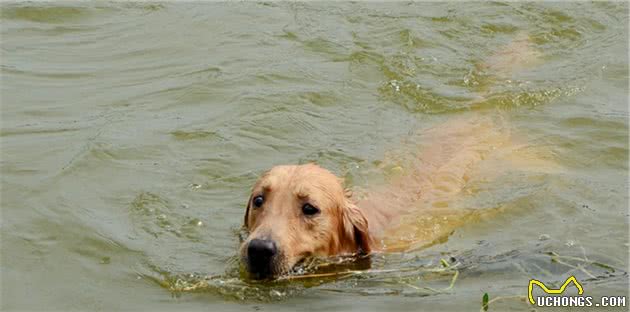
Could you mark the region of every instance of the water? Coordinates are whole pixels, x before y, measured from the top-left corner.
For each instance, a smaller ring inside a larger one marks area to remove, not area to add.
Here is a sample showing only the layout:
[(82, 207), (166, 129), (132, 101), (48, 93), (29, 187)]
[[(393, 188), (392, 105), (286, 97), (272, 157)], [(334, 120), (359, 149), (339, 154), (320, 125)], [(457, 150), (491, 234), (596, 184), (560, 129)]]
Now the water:
[[(2, 310), (259, 310), (292, 311), (301, 306), (315, 310), (477, 310), (483, 296), (526, 296), (528, 280), (534, 277), (557, 286), (574, 273), (589, 295), (628, 294), (628, 3), (291, 3), (287, 2), (225, 3), (3, 2), (1, 6), (1, 103)], [(462, 193), (445, 203), (462, 211), (500, 211), (486, 216), (457, 217), (458, 225), (429, 247), (407, 252), (375, 255), (367, 272), (361, 263), (336, 266), (326, 272), (358, 270), (355, 274), (255, 284), (241, 278), (235, 257), (248, 191), (260, 173), (275, 164), (316, 162), (345, 178), (349, 185), (361, 191), (387, 178), (397, 151), (424, 143), (421, 133), (454, 119), (495, 111), (507, 117), (511, 135), (522, 147), (504, 157), (478, 163)], [(493, 301), (491, 309), (531, 310), (531, 306), (521, 298)], [(513, 42), (515, 54), (496, 54)], [(522, 67), (511, 68), (512, 55)], [(517, 54), (530, 48), (532, 55)]]

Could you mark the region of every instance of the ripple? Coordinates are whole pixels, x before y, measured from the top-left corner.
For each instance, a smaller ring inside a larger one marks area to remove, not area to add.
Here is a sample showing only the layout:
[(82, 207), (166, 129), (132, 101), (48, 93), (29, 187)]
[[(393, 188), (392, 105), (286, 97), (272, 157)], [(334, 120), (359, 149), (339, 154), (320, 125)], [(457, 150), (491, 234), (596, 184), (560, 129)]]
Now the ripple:
[(168, 200), (156, 194), (148, 192), (142, 192), (135, 197), (130, 205), (131, 217), (136, 227), (146, 233), (156, 238), (169, 234), (178, 237), (183, 237), (193, 241), (200, 241), (200, 237), (199, 228), (203, 227), (204, 223), (198, 218), (185, 215), (179, 211), (184, 209), (181, 205), (177, 206), (173, 204)]
[(6, 19), (13, 19), (24, 20), (43, 23), (63, 23), (72, 20), (76, 21), (88, 17), (92, 15), (92, 10), (86, 7), (70, 6), (52, 6), (48, 5), (42, 6), (32, 6), (16, 5), (2, 8), (2, 17)]
[(215, 131), (203, 130), (193, 130), (189, 131), (181, 130), (177, 130), (170, 133), (175, 139), (180, 140), (188, 140), (209, 139), (214, 140), (223, 138)]

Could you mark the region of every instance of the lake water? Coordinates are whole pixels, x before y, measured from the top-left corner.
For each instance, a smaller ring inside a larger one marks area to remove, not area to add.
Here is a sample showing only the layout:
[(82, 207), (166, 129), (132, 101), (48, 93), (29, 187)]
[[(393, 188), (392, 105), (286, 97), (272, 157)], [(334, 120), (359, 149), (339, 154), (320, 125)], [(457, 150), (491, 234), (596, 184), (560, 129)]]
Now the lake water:
[[(340, 2), (314, 3), (274, 2), (248, 3), (5, 2), (1, 4), (1, 271), (3, 310), (92, 310), (333, 311), (478, 310), (483, 298), (511, 297), (491, 302), (490, 310), (532, 310), (524, 298), (531, 277), (557, 287), (574, 274), (589, 295), (628, 295), (628, 4), (623, 2), (570, 3)], [(251, 186), (262, 172), (275, 164), (316, 162), (345, 178), (349, 186), (364, 191), (396, 170), (387, 154), (424, 141), (420, 133), (455, 119), (490, 112), (506, 116), (511, 136), (523, 146), (509, 157), (478, 163), (461, 194), (442, 204), (461, 211), (500, 211), (490, 215), (466, 219), (433, 245), (408, 252), (373, 255), (370, 269), (343, 276), (262, 283), (249, 282), (239, 274), (237, 252), (245, 205)]]

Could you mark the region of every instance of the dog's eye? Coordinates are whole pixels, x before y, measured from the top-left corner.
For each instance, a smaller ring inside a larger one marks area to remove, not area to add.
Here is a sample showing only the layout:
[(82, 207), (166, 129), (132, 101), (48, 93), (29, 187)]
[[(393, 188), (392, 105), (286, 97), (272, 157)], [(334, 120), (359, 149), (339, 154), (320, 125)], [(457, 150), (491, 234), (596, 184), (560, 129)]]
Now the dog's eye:
[(264, 197), (261, 195), (254, 197), (253, 202), (254, 206), (258, 208), (262, 206), (264, 202)]
[(307, 203), (302, 206), (302, 210), (305, 215), (309, 216), (314, 215), (320, 212), (321, 211), (317, 208), (308, 203)]

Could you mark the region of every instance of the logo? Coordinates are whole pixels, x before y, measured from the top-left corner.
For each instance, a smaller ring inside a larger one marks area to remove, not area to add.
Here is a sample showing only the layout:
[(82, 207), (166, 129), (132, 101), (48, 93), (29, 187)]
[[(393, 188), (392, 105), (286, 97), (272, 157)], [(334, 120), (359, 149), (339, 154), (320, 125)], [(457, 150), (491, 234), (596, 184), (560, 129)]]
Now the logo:
[[(541, 307), (589, 307), (593, 306), (600, 307), (625, 307), (627, 296), (602, 296), (598, 302), (594, 301), (592, 296), (584, 296), (584, 289), (583, 287), (574, 276), (569, 276), (559, 289), (548, 288), (543, 282), (535, 279), (530, 279), (528, 287), (528, 296), (529, 302), (533, 305)], [(572, 283), (577, 289), (578, 296), (571, 296), (563, 295), (565, 291), (570, 285)], [(538, 285), (546, 295), (534, 297), (533, 291), (534, 285)]]

